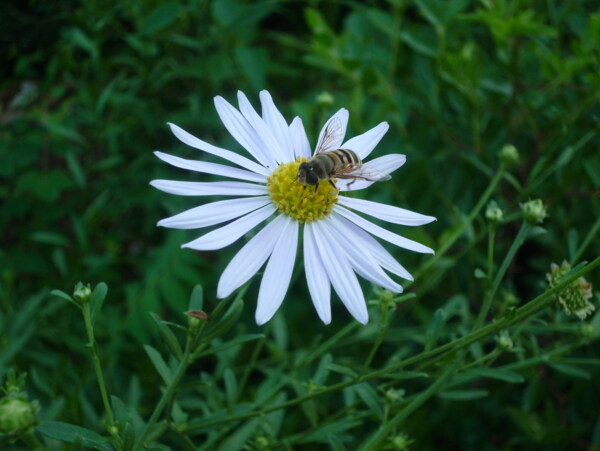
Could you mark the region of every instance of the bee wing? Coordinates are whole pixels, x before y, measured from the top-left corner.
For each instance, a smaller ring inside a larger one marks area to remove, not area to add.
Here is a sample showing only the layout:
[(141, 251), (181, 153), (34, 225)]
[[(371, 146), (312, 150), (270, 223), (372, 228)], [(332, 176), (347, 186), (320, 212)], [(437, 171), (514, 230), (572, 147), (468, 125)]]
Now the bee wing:
[(341, 121), (338, 117), (334, 117), (329, 122), (321, 136), (314, 155), (330, 150), (336, 149), (340, 145), (342, 141), (344, 136), (344, 132)]
[(362, 165), (357, 168), (353, 167), (349, 167), (343, 168), (339, 171), (336, 172), (331, 176), (336, 178), (349, 179), (371, 181), (371, 182), (386, 181), (392, 178), (390, 175), (375, 168), (366, 165)]

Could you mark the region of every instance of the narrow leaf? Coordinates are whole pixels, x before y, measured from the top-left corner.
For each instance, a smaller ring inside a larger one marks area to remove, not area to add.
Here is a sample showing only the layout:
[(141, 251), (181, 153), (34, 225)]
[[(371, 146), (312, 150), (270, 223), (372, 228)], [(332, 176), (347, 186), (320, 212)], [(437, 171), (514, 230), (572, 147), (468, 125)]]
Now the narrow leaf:
[(548, 365), (557, 371), (562, 373), (566, 375), (581, 378), (587, 380), (591, 379), (590, 373), (576, 366), (563, 363), (552, 362)]
[(95, 321), (101, 309), (106, 297), (108, 290), (106, 283), (102, 282), (96, 285), (92, 293), (90, 304), (92, 321)]
[(150, 313), (157, 325), (160, 333), (169, 349), (175, 356), (179, 361), (183, 355), (183, 351), (178, 340), (175, 335), (171, 330), (166, 323), (162, 321), (160, 317), (154, 313)]
[(451, 391), (445, 391), (440, 393), (439, 397), (443, 399), (455, 401), (468, 401), (483, 398), (489, 395), (489, 390), (453, 390)]
[(489, 368), (483, 367), (481, 368), (476, 368), (468, 370), (467, 373), (471, 373), (483, 377), (501, 380), (505, 382), (514, 383), (521, 383), (526, 380), (519, 374), (515, 372), (509, 370), (494, 368)]
[(103, 451), (113, 451), (112, 446), (108, 443), (108, 439), (103, 437), (97, 433), (79, 426), (61, 422), (50, 421), (43, 423), (35, 428), (38, 433), (50, 438), (68, 443), (73, 443), (77, 441), (83, 444), (87, 447)]
[(155, 368), (162, 378), (167, 385), (171, 382), (172, 378), (172, 372), (168, 367), (166, 363), (158, 351), (149, 345), (144, 345), (144, 348)]

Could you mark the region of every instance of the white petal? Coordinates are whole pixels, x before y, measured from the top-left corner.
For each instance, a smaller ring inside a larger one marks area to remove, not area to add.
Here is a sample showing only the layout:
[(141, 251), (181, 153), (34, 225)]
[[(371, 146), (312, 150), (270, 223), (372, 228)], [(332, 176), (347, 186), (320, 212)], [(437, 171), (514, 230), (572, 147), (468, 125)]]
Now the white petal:
[(344, 218), (338, 218), (340, 219), (339, 223), (346, 229), (346, 233), (356, 238), (357, 242), (360, 246), (364, 246), (367, 250), (365, 252), (370, 254), (383, 268), (407, 280), (414, 280), (411, 274), (399, 263), (393, 257), (379, 242), (368, 233), (350, 221)]
[(247, 121), (245, 117), (222, 97), (216, 96), (214, 100), (216, 110), (224, 125), (231, 135), (257, 160), (265, 167), (272, 167), (273, 161), (265, 156), (263, 149), (264, 145), (258, 136), (252, 125)]
[(223, 248), (234, 242), (261, 222), (265, 220), (275, 212), (275, 208), (271, 203), (244, 216), (226, 225), (208, 233), (197, 239), (182, 245), (183, 248), (191, 248), (197, 250), (214, 250)]
[(193, 182), (165, 180), (158, 179), (150, 182), (150, 185), (162, 191), (174, 194), (186, 196), (221, 195), (239, 195), (246, 196), (263, 195), (268, 193), (266, 185), (259, 185), (241, 182), (231, 182), (227, 181), (219, 182)]
[(311, 222), (304, 225), (304, 238), (303, 242), (304, 252), (304, 264), (308, 287), (311, 297), (313, 303), (321, 320), (326, 324), (331, 323), (331, 311), (330, 300), (331, 288), (327, 273), (319, 254), (314, 237), (313, 227), (313, 223)]
[(339, 196), (338, 199), (339, 204), (388, 222), (404, 225), (415, 226), (426, 224), (436, 220), (436, 218), (413, 212), (408, 210), (393, 206), (371, 201), (343, 196)]
[(176, 125), (171, 123), (168, 123), (173, 133), (179, 140), (188, 145), (195, 148), (212, 154), (228, 160), (242, 167), (258, 174), (269, 175), (272, 171), (243, 156), (228, 150), (220, 148), (205, 142), (197, 138)]
[(388, 130), (389, 126), (387, 122), (382, 122), (370, 130), (360, 135), (354, 137), (344, 143), (341, 148), (353, 150), (361, 159), (365, 159), (377, 145)]
[(334, 214), (339, 214), (351, 221), (366, 231), (380, 238), (400, 247), (421, 253), (434, 253), (432, 249), (417, 242), (388, 231), (377, 225), (368, 221), (343, 207), (335, 205), (334, 210)]
[(184, 169), (227, 177), (254, 182), (266, 183), (266, 176), (242, 169), (214, 163), (180, 158), (161, 152), (157, 151), (153, 153), (162, 160), (178, 168)]
[(348, 310), (357, 321), (366, 324), (368, 320), (368, 313), (364, 296), (355, 274), (352, 269), (343, 252), (338, 252), (337, 246), (334, 248), (327, 239), (323, 231), (324, 223), (321, 221), (314, 221), (313, 226), (314, 236), (320, 256), (329, 278), (336, 292)]
[(298, 222), (282, 215), (286, 224), (282, 229), (280, 235), (267, 264), (261, 283), (259, 293), (255, 318), (258, 325), (261, 325), (270, 320), (280, 306), (289, 286), (292, 274), (297, 251), (298, 231)]
[(343, 227), (344, 218), (334, 217), (325, 219), (326, 227), (322, 228), (329, 237), (330, 242), (335, 242), (337, 246), (338, 252), (344, 253), (352, 267), (359, 275), (375, 284), (395, 293), (400, 293), (404, 290), (401, 285), (394, 281), (384, 272), (376, 261), (369, 253), (366, 247), (361, 246), (362, 243), (350, 230)]
[(259, 144), (259, 149), (264, 159), (269, 162), (269, 167), (275, 167), (279, 163), (286, 162), (290, 160), (283, 157), (284, 154), (272, 131), (262, 117), (255, 110), (243, 92), (238, 91), (238, 103), (242, 114), (254, 130)]
[[(390, 154), (369, 161), (364, 164), (386, 174), (390, 174), (404, 164), (407, 156), (399, 154)], [(375, 183), (371, 181), (357, 180), (351, 184), (352, 180), (346, 180), (338, 179), (337, 186), (343, 191), (356, 191), (367, 187)]]
[(265, 90), (260, 92), (260, 97), (262, 108), (262, 117), (278, 142), (283, 152), (283, 157), (286, 159), (281, 162), (288, 162), (294, 160), (294, 150), (292, 140), (287, 123), (283, 116), (276, 107), (269, 92)]
[(257, 209), (271, 202), (270, 196), (260, 196), (256, 197), (242, 198), (225, 200), (214, 202), (190, 209), (174, 216), (159, 221), (157, 225), (161, 226), (179, 229), (192, 229), (205, 227), (231, 220)]
[(225, 298), (251, 278), (260, 269), (271, 253), (281, 233), (281, 229), (285, 226), (285, 215), (280, 215), (268, 224), (245, 244), (233, 258), (223, 272), (219, 281), (216, 295), (220, 298)]
[(304, 128), (302, 121), (299, 117), (295, 117), (291, 124), (289, 128), (294, 150), (294, 157), (301, 157), (310, 158), (311, 154), (310, 146), (309, 141)]
[(342, 143), (344, 139), (347, 127), (348, 120), (349, 116), (348, 110), (343, 108), (338, 111), (326, 122), (321, 131), (319, 137), (315, 151), (316, 151), (326, 130), (330, 123), (336, 119), (340, 121), (340, 130), (337, 139), (333, 140), (330, 144), (326, 149), (320, 149), (325, 151), (328, 150), (338, 149)]

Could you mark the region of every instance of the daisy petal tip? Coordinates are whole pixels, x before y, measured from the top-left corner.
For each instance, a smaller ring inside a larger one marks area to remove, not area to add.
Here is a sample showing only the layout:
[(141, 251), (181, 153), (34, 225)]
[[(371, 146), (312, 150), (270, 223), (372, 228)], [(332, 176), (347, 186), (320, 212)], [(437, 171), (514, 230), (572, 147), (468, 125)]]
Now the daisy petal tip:
[(368, 314), (363, 317), (362, 316), (359, 318), (354, 318), (361, 324), (366, 326), (368, 322)]
[(255, 320), (258, 326), (262, 326), (268, 322), (271, 319), (272, 315), (266, 315), (265, 313), (261, 313), (257, 312), (255, 315)]
[(231, 294), (231, 291), (227, 289), (220, 284), (219, 284), (217, 288), (217, 298), (220, 299), (224, 299), (227, 297)]

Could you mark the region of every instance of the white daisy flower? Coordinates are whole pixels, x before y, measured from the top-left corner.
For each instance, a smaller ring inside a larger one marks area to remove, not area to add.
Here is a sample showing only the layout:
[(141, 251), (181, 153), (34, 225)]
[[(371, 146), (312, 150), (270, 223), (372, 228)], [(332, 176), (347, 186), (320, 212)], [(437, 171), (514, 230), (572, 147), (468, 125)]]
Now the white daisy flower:
[[(430, 248), (385, 229), (360, 216), (355, 211), (395, 224), (414, 226), (430, 223), (434, 218), (389, 205), (340, 195), (324, 180), (315, 187), (302, 184), (297, 179), (299, 165), (311, 158), (310, 145), (301, 120), (298, 116), (289, 125), (276, 107), (270, 94), (263, 90), (260, 94), (262, 115), (258, 114), (242, 92), (238, 92), (239, 111), (220, 96), (215, 98), (216, 109), (226, 128), (253, 159), (212, 145), (193, 136), (174, 124), (168, 124), (176, 137), (187, 145), (220, 157), (237, 166), (185, 159), (155, 151), (158, 158), (176, 167), (225, 177), (237, 181), (200, 182), (153, 180), (150, 185), (165, 192), (187, 196), (230, 196), (230, 199), (204, 204), (158, 222), (160, 226), (182, 229), (195, 229), (227, 223), (182, 246), (201, 251), (221, 249), (231, 244), (262, 223), (267, 222), (239, 251), (224, 270), (218, 283), (217, 296), (224, 299), (249, 280), (267, 261), (260, 286), (255, 320), (260, 326), (271, 319), (280, 306), (289, 287), (297, 252), (299, 233), (303, 234), (302, 241), (305, 271), (309, 292), (320, 319), (327, 325), (331, 320), (331, 285), (355, 320), (366, 325), (369, 312), (356, 274), (392, 292), (402, 292), (402, 286), (391, 278), (386, 271), (409, 280), (413, 277), (374, 237), (415, 252), (434, 253)], [(347, 109), (340, 109), (324, 126), (318, 142), (322, 142), (329, 124), (337, 124), (337, 133), (328, 139), (327, 147), (319, 150), (350, 149), (361, 159), (366, 159), (389, 128), (385, 121), (363, 134), (344, 141), (348, 117)], [(405, 155), (391, 154), (364, 162), (361, 168), (388, 175), (406, 162)], [(332, 179), (340, 192), (367, 188), (373, 180)]]

